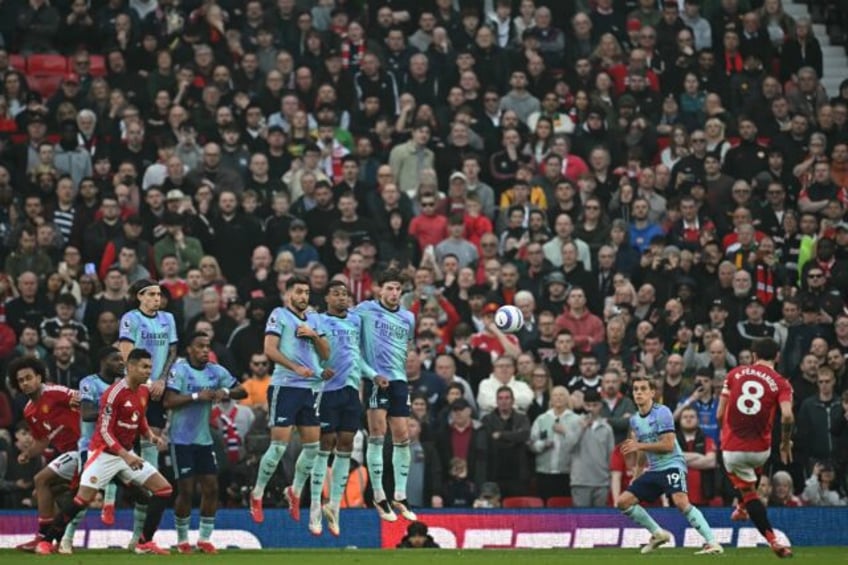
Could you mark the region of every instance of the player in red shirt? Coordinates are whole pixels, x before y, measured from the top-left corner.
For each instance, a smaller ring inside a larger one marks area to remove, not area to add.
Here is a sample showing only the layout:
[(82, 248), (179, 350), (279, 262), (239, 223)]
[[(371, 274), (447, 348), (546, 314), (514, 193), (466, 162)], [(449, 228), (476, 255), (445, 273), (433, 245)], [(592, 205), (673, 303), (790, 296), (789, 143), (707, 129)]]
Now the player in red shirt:
[(24, 409), (24, 418), (35, 441), (31, 447), (18, 455), (18, 462), (23, 465), (33, 458), (41, 455), (50, 447), (56, 456), (33, 478), (38, 501), (39, 531), (34, 540), (18, 546), (19, 550), (34, 551), (52, 522), (54, 507), (53, 489), (58, 485), (70, 483), (76, 476), (79, 465), (78, 443), (80, 435), (79, 393), (62, 386), (47, 384), (48, 369), (42, 361), (34, 358), (22, 357), (12, 362), (8, 370), (10, 385), (29, 399)]
[(141, 349), (134, 349), (128, 355), (126, 364), (127, 376), (112, 385), (104, 392), (94, 433), (89, 448), (89, 455), (80, 479), (80, 487), (72, 501), (68, 501), (60, 505), (59, 513), (55, 517), (44, 540), (37, 545), (36, 554), (50, 554), (53, 549), (52, 541), (61, 538), (68, 523), (87, 508), (97, 493), (117, 477), (131, 488), (133, 493), (140, 502), (149, 506), (142, 537), (132, 549), (135, 553), (168, 554), (169, 551), (158, 547), (153, 540), (166, 505), (172, 494), (172, 487), (156, 468), (132, 451), (134, 443), (141, 437), (157, 445), (161, 443), (160, 438), (153, 433), (147, 423), (146, 410), (149, 399), (148, 389), (143, 385), (147, 382), (152, 370), (152, 358), (150, 353)]
[(725, 469), (732, 483), (741, 492), (741, 501), (731, 517), (736, 521), (750, 518), (778, 557), (792, 557), (792, 551), (778, 542), (768, 518), (766, 509), (758, 497), (756, 487), (758, 470), (768, 461), (771, 452), (773, 423), (778, 405), (781, 412), (781, 429), (780, 456), (783, 463), (788, 464), (792, 458), (791, 432), (794, 424), (792, 390), (790, 384), (774, 369), (779, 353), (779, 345), (770, 338), (754, 340), (751, 348), (754, 360), (752, 365), (737, 367), (727, 374), (719, 403), (717, 416), (722, 423), (721, 442)]

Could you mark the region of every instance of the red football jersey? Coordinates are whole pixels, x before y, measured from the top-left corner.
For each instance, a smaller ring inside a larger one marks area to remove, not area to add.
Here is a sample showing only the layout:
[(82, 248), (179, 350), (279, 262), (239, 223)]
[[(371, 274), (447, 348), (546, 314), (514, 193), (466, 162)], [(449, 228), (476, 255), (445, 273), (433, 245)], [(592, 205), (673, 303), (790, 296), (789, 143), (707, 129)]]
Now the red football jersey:
[(146, 435), (148, 431), (146, 412), (150, 390), (144, 385), (135, 390), (131, 389), (125, 377), (112, 385), (104, 393), (101, 399), (100, 410), (94, 434), (91, 441), (90, 450), (105, 450), (111, 453), (117, 453), (121, 447), (131, 451), (136, 440), (140, 435)]
[(51, 446), (59, 453), (63, 453), (77, 450), (80, 433), (80, 414), (77, 408), (71, 408), (71, 402), (75, 395), (75, 391), (63, 386), (55, 385), (44, 385), (40, 397), (34, 401), (30, 400), (26, 405), (24, 411), (24, 418), (34, 438), (38, 440), (49, 440)]
[(781, 402), (792, 402), (792, 388), (788, 381), (773, 369), (761, 364), (736, 367), (727, 374), (722, 392), (726, 405), (721, 435), (721, 447), (725, 451), (759, 452), (771, 449), (772, 441), (772, 431), (776, 410)]

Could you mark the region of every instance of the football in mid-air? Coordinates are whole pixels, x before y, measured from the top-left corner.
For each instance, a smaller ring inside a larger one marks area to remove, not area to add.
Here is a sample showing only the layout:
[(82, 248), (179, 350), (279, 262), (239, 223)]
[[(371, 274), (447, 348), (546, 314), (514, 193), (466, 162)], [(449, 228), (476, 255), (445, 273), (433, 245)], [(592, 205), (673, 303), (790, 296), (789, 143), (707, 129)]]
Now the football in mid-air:
[(506, 305), (499, 308), (495, 315), (495, 325), (502, 331), (506, 333), (514, 333), (519, 331), (524, 325), (524, 319), (521, 310), (515, 306), (510, 305)]

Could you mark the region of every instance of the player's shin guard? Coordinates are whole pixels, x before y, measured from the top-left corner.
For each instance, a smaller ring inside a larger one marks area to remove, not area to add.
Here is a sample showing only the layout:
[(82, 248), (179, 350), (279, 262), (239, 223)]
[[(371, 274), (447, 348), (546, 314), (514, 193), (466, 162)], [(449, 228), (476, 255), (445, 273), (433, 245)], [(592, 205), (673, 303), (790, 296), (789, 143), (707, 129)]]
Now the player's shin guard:
[(368, 438), (368, 445), (367, 449), (366, 460), (369, 476), (373, 491), (375, 501), (379, 502), (386, 499), (383, 483), (383, 456), (384, 436), (372, 436)]
[(175, 516), (175, 526), (177, 533), (177, 543), (179, 544), (188, 543), (189, 539), (189, 534), (190, 522), (191, 518), (189, 513), (189, 516), (182, 517), (178, 516)]
[(638, 504), (634, 504), (634, 505), (624, 510), (623, 509), (623, 514), (638, 524), (646, 528), (652, 535), (661, 529), (660, 527), (644, 508)]
[(311, 477), (311, 504), (312, 508), (320, 508), (322, 500), (323, 486), (327, 471), (327, 468), (330, 452), (328, 451), (319, 450), (315, 459)]
[(202, 514), (200, 518), (199, 529), (199, 541), (203, 542), (204, 541), (208, 542), (210, 539), (214, 529), (215, 521), (215, 516), (202, 516)]
[(114, 505), (116, 500), (117, 492), (117, 486), (113, 481), (106, 486), (104, 490), (103, 503), (105, 505)]
[(332, 467), (330, 490), (330, 506), (335, 510), (339, 508), (348, 480), (350, 472), (351, 452), (342, 452), (336, 451), (334, 461)]
[(392, 463), (395, 488), (394, 499), (398, 501), (405, 501), (407, 496), (406, 492), (409, 470), (411, 462), (411, 450), (409, 440), (402, 442), (393, 444)]
[(85, 511), (83, 510), (78, 513), (68, 524), (65, 529), (65, 531), (62, 538), (68, 540), (71, 544), (75, 536), (76, 531), (79, 525), (85, 517)]
[(309, 478), (313, 470), (320, 444), (317, 442), (303, 444), (301, 452), (296, 462), (295, 471), (292, 487), (296, 496), (300, 496), (307, 479)]
[(752, 492), (744, 494), (743, 501), (746, 509), (751, 520), (766, 540), (770, 543), (775, 540), (775, 535), (767, 515), (767, 510), (758, 497), (756, 492)]
[(693, 505), (690, 505), (688, 509), (683, 514), (692, 526), (705, 540), (709, 544), (715, 544), (715, 538), (710, 526), (699, 509)]
[(152, 541), (155, 534), (158, 529), (161, 519), (173, 492), (172, 487), (168, 486), (152, 493), (146, 518), (144, 523), (141, 541), (146, 542)]
[(159, 469), (159, 451), (156, 445), (146, 441), (140, 441), (140, 453), (143, 460), (151, 464), (154, 468)]
[(271, 444), (263, 455), (260, 462), (256, 482), (252, 495), (254, 498), (261, 499), (264, 495), (265, 488), (275, 472), (280, 461), (284, 455), (288, 443), (280, 441), (271, 441)]

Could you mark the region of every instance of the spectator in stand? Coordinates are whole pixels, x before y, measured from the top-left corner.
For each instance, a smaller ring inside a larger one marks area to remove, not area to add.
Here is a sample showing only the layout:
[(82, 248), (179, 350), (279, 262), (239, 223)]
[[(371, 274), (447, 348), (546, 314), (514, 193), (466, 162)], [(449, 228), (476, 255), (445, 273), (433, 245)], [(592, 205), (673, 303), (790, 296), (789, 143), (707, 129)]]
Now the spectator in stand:
[(538, 496), (545, 500), (555, 496), (570, 496), (569, 472), (572, 466), (573, 448), (578, 437), (567, 434), (568, 430), (576, 427), (580, 417), (571, 411), (569, 393), (565, 387), (558, 386), (552, 389), (550, 395), (550, 410), (540, 415), (533, 423), (528, 444), (530, 449), (534, 454)]
[[(515, 398), (511, 386), (501, 385), (496, 392), (496, 409), (484, 416), (482, 421), (489, 444), (486, 471), (486, 479), (497, 483), (503, 496), (522, 496), (528, 493), (529, 463), (526, 448), (526, 443), (530, 435), (530, 423), (526, 416), (514, 409)], [(484, 405), (477, 399), (482, 411)]]
[(794, 494), (794, 486), (792, 476), (786, 471), (778, 471), (771, 477), (771, 495), (769, 499), (769, 506), (793, 508), (803, 506), (803, 503), (799, 497)]
[(582, 399), (587, 413), (580, 419), (574, 420), (566, 430), (566, 436), (573, 435), (577, 437), (571, 470), (571, 489), (575, 507), (603, 507), (608, 505), (610, 478), (610, 460), (615, 446), (613, 430), (609, 423), (600, 416), (602, 404), (600, 395), (595, 391), (588, 391)]
[(494, 371), (491, 376), (480, 383), (477, 402), (482, 417), (494, 411), (498, 405), (498, 391), (505, 387), (510, 389), (512, 393), (512, 398), (509, 406), (522, 413), (526, 412), (534, 396), (529, 386), (524, 382), (517, 379), (515, 375), (516, 371), (516, 363), (514, 358), (507, 354), (498, 358), (494, 363)]
[(681, 447), (687, 466), (687, 479), (690, 499), (694, 504), (703, 505), (708, 505), (716, 494), (716, 484), (717, 448), (713, 439), (706, 435), (699, 425), (699, 414), (696, 408), (690, 406), (683, 409), (680, 414), (677, 435), (677, 440)]
[(817, 379), (818, 394), (805, 399), (801, 402), (797, 418), (797, 448), (803, 456), (803, 461), (808, 470), (811, 466), (811, 461), (824, 461), (829, 459), (834, 451), (834, 440), (831, 433), (843, 415), (840, 399), (835, 393), (835, 377), (831, 367), (824, 366), (818, 368)]

